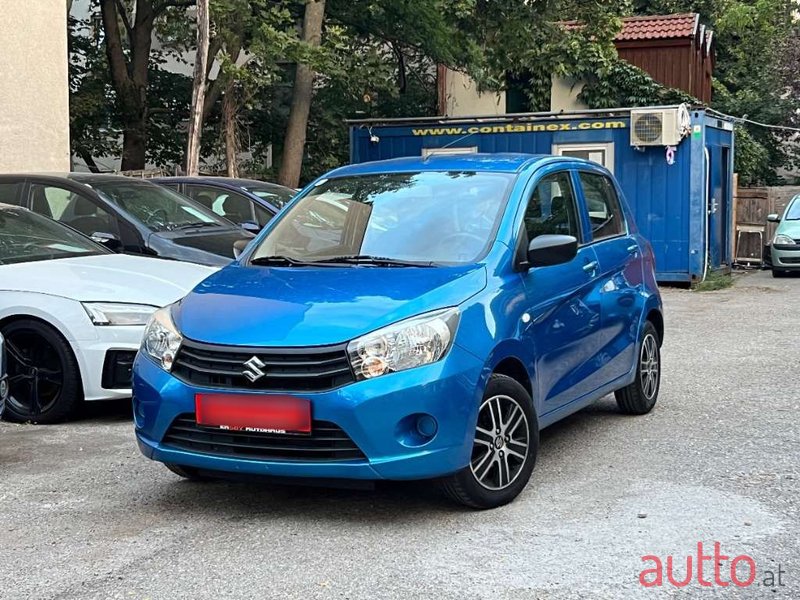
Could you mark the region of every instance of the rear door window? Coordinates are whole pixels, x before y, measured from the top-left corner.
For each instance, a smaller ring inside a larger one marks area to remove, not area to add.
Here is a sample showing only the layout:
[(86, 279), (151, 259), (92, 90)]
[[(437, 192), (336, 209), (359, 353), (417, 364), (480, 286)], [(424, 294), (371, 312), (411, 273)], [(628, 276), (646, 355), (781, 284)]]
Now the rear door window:
[(625, 233), (626, 227), (618, 196), (615, 187), (609, 178), (600, 174), (581, 171), (579, 177), (587, 207), (593, 240), (596, 241), (618, 236)]
[(31, 187), (31, 208), (35, 212), (63, 223), (89, 236), (98, 233), (106, 233), (119, 236), (117, 218), (94, 201), (69, 189), (54, 185), (34, 184)]
[(238, 224), (248, 221), (254, 221), (252, 205), (251, 200), (235, 192), (209, 186), (197, 185), (186, 185), (186, 192), (188, 196), (209, 208), (218, 215)]
[(16, 205), (22, 205), (22, 197), (21, 190), (24, 182), (0, 182), (0, 203)]

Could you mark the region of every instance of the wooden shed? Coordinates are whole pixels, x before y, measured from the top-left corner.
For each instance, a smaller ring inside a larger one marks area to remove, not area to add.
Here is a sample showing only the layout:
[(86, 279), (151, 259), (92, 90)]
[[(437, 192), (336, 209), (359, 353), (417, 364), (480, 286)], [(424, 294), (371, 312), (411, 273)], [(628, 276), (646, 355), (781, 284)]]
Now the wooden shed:
[(715, 47), (713, 31), (700, 24), (700, 16), (696, 13), (631, 17), (623, 19), (623, 28), (615, 39), (615, 45), (621, 58), (645, 71), (658, 82), (666, 86), (683, 90), (705, 103), (710, 103), (712, 92), (712, 76), (715, 60)]

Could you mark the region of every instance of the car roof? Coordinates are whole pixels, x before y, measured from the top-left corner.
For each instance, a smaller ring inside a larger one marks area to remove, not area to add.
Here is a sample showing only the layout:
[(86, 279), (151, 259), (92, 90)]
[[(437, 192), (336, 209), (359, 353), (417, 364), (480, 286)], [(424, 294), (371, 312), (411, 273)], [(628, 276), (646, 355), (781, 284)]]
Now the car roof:
[(57, 173), (49, 172), (39, 173), (34, 172), (30, 173), (0, 174), (0, 179), (21, 180), (27, 178), (33, 178), (41, 180), (64, 181), (72, 181), (87, 184), (107, 182), (142, 182), (149, 183), (146, 179), (136, 178), (112, 174), (105, 174), (74, 172), (68, 173)]
[[(492, 172), (518, 173), (527, 167), (537, 163), (549, 160), (557, 160), (552, 155), (515, 153), (472, 153), (470, 154), (434, 154), (427, 157), (416, 156), (369, 162), (345, 166), (332, 171), (328, 176), (335, 177), (393, 172), (447, 171)], [(575, 159), (561, 159), (570, 162)]]
[(167, 177), (161, 177), (153, 178), (152, 181), (166, 183), (171, 181), (181, 183), (206, 183), (224, 185), (222, 186), (240, 188), (243, 186), (253, 186), (282, 189), (295, 192), (291, 189), (276, 183), (244, 178), (232, 178), (220, 176), (169, 176)]

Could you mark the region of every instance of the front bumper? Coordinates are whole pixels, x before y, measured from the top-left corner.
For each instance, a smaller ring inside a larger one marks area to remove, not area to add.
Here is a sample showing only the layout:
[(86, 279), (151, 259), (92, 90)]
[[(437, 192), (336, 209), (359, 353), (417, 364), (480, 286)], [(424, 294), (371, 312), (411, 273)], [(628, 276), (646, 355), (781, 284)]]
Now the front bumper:
[[(150, 359), (138, 354), (134, 367), (134, 418), (138, 445), (144, 455), (154, 460), (204, 469), (236, 473), (285, 477), (369, 479), (426, 479), (452, 473), (467, 465), (470, 457), (479, 401), (483, 393), (482, 362), (455, 345), (444, 360), (434, 364), (348, 385), (325, 392), (293, 394), (311, 400), (314, 421), (328, 421), (340, 427), (365, 455), (364, 459), (327, 461), (313, 460), (268, 460), (244, 458), (180, 449), (162, 441), (176, 417), (195, 412), (195, 394), (199, 392), (242, 393), (238, 390), (215, 390), (192, 387), (159, 368)], [(433, 416), (438, 426), (436, 435), (425, 443), (408, 435), (409, 415), (424, 414)]]
[(796, 246), (789, 246), (779, 245), (777, 246), (773, 244), (771, 248), (771, 259), (773, 268), (784, 270), (796, 269), (800, 270), (800, 245)]
[(87, 401), (131, 398), (131, 385), (122, 374), (125, 361), (129, 361), (139, 348), (144, 330), (144, 326), (108, 326), (94, 328), (97, 335), (96, 339), (72, 343), (79, 364), (84, 390), (84, 396)]

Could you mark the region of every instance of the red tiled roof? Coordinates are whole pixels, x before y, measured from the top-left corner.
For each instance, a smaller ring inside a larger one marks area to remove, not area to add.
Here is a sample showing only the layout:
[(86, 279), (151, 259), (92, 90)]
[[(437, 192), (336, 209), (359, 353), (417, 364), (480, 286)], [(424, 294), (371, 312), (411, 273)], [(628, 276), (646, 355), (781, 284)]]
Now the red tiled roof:
[(638, 17), (631, 17), (623, 19), (623, 28), (615, 39), (619, 41), (649, 39), (662, 39), (685, 38), (693, 37), (696, 33), (699, 22), (699, 15), (695, 13), (682, 14)]
[[(669, 39), (690, 38), (696, 34), (700, 16), (696, 13), (681, 14), (628, 17), (622, 19), (623, 25), (622, 29), (617, 35), (614, 41), (644, 40), (651, 39)], [(565, 28), (572, 30), (580, 28), (582, 24), (575, 21), (561, 23)]]

